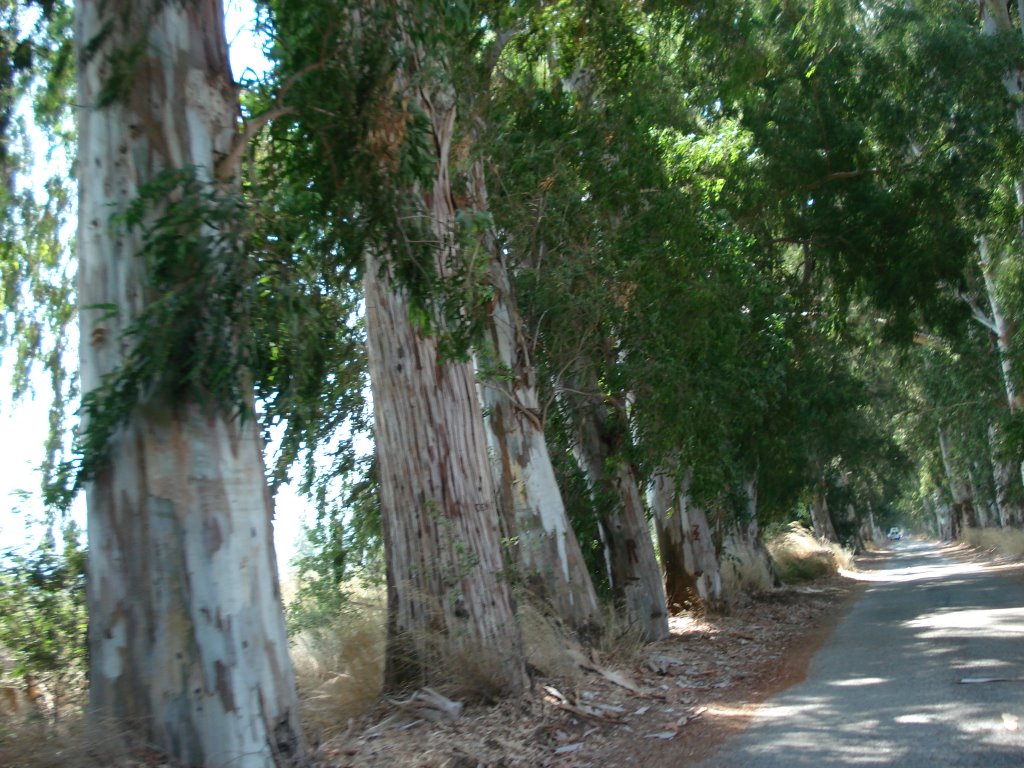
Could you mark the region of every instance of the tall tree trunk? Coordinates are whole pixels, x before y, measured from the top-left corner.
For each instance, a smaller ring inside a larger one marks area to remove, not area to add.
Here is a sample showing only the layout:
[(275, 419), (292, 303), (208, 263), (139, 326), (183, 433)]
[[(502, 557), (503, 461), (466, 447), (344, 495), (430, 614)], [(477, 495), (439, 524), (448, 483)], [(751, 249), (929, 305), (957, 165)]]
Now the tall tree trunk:
[(974, 519), (973, 504), (969, 485), (963, 478), (955, 465), (952, 455), (948, 437), (945, 429), (940, 426), (938, 431), (941, 455), (952, 501), (952, 507), (950, 517), (949, 534), (952, 539), (959, 539), (964, 527), (970, 527), (970, 521)]
[(648, 486), (648, 505), (653, 515), (661, 562), (664, 573), (666, 598), (669, 608), (674, 611), (683, 611), (688, 605), (699, 603), (699, 598), (693, 562), (693, 552), (687, 540), (685, 523), (680, 513), (679, 494), (673, 472), (665, 469), (655, 472)]
[(991, 318), (981, 318), (994, 335), (1008, 407), (1011, 413), (1016, 413), (1024, 403), (1024, 396), (1020, 393), (1013, 369), (1011, 343), (1016, 330), (1015, 324), (1008, 319), (997, 290), (995, 276), (997, 265), (993, 262), (988, 239), (982, 236), (978, 241), (979, 263), (982, 271), (986, 293), (991, 314)]
[[(410, 320), (408, 300), (401, 286), (394, 283), (372, 254), (368, 254), (365, 278), (368, 357), (374, 408), (374, 430), (379, 461), (382, 517), (388, 575), (389, 629), (384, 683), (391, 689), (423, 685), (459, 684), (501, 692), (516, 692), (525, 685), (524, 656), (510, 588), (504, 572), (498, 513), (473, 365), (441, 357), (437, 338), (424, 335)], [(455, 207), (449, 174), (449, 155), (455, 124), (455, 103), (449, 91), (440, 86), (430, 93), (416, 88), (417, 107), (429, 118), (436, 155), (436, 172), (432, 189), (420, 191), (421, 202), (437, 242), (436, 269), (446, 279), (455, 260)]]
[[(617, 443), (628, 438), (625, 428), (600, 399), (592, 397), (580, 407), (576, 417), (576, 432), (573, 448), (578, 463), (587, 479), (595, 505), (600, 513), (600, 528), (609, 576), (615, 596), (629, 624), (638, 628), (647, 640), (656, 640), (669, 635), (666, 596), (649, 529), (636, 476), (631, 464), (623, 459), (616, 447)], [(591, 370), (587, 376), (588, 387), (572, 386), (576, 392), (598, 392), (596, 377)]]
[[(485, 235), (487, 251), (491, 254), (489, 274), (495, 293), (488, 321), (489, 348), (478, 353), (483, 375), (480, 389), (500, 508), (518, 571), (528, 589), (585, 639), (599, 634), (601, 622), (600, 605), (576, 535), (570, 524), (546, 442), (536, 384), (536, 373), (513, 291), (505, 250), (490, 230)], [(474, 203), (478, 210), (489, 210), (483, 165), (479, 160), (474, 165), (472, 175)]]
[(880, 530), (879, 532), (872, 507), (869, 503), (867, 511), (867, 515), (862, 517), (859, 532), (859, 537), (864, 544), (875, 544), (881, 537)]
[(776, 580), (774, 565), (770, 554), (762, 541), (757, 514), (758, 504), (758, 483), (757, 472), (753, 471), (743, 485), (746, 503), (736, 520), (732, 531), (726, 538), (724, 549), (732, 552), (739, 562), (734, 561), (732, 565), (737, 571), (746, 575), (749, 580), (748, 584), (740, 583), (738, 587), (768, 588), (775, 584)]
[(811, 503), (811, 514), (814, 533), (820, 539), (833, 542), (838, 542), (838, 536), (833, 521), (825, 493), (825, 481), (820, 481), (815, 488)]
[[(160, 393), (154, 387), (107, 443), (109, 459), (86, 485), (89, 545), (89, 669), (91, 709), (100, 717), (188, 765), (264, 768), (305, 762), (281, 603), (272, 534), (272, 506), (265, 480), (261, 441), (251, 406), (246, 419), (234, 418), (229, 409)], [(150, 300), (140, 237), (112, 228), (110, 216), (138, 199), (140, 187), (166, 171), (190, 168), (212, 183), (217, 162), (234, 156), (239, 114), (237, 92), (229, 72), (221, 2), (200, 0), (190, 3), (81, 0), (75, 5), (78, 58), (79, 299), (81, 310), (81, 372), (83, 393), (95, 394), (124, 361), (133, 341), (123, 333)], [(237, 188), (237, 168), (221, 167), (215, 173), (229, 192)]]
[(673, 474), (667, 471), (656, 472), (649, 488), (649, 502), (654, 518), (665, 578), (666, 591), (669, 606), (684, 605), (683, 600), (695, 598), (707, 609), (715, 610), (722, 606), (722, 584), (717, 552), (704, 511), (693, 503), (690, 493), (693, 473), (691, 468), (683, 472), (682, 481), (677, 489)]
[[(986, 323), (995, 335), (1008, 406), (1011, 413), (1017, 413), (1024, 405), (1024, 396), (1014, 373), (1012, 342), (1018, 322), (1008, 317), (999, 297), (996, 282), (999, 261), (992, 256), (987, 238), (983, 237), (979, 239), (979, 259), (991, 312), (991, 323)], [(1009, 4), (998, 0), (981, 0), (984, 35), (998, 35), (1024, 33), (1024, 3), (1018, 2), (1019, 29), (1013, 23)], [(1024, 104), (1020, 103), (1024, 91), (1024, 69), (1018, 68), (1003, 73), (1003, 83), (1009, 97), (1016, 105), (1015, 118), (1016, 130), (1024, 135)], [(1013, 179), (1018, 207), (1018, 226), (1020, 234), (1024, 236), (1024, 172)], [(1024, 461), (1019, 468), (1021, 487), (1024, 487)]]
[(1019, 527), (1024, 519), (1024, 509), (1021, 504), (1019, 486), (1016, 482), (1017, 478), (1016, 468), (1002, 456), (1001, 441), (998, 426), (994, 423), (990, 423), (988, 431), (990, 460), (992, 467), (993, 480), (995, 489), (995, 501), (998, 512), (998, 517), (1001, 527)]

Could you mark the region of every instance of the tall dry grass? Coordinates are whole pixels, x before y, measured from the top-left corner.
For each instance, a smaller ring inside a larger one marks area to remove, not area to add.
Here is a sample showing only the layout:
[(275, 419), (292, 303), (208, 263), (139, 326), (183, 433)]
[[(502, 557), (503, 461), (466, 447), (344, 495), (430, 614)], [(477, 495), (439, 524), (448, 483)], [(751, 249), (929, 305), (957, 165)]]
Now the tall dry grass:
[(0, 766), (7, 768), (117, 768), (142, 764), (135, 758), (141, 750), (132, 751), (126, 747), (126, 738), (113, 726), (89, 722), (80, 708), (66, 712), (62, 721), (57, 726), (49, 719), (31, 711), (12, 713), (0, 719)]
[(1024, 557), (1024, 531), (1016, 529), (1006, 528), (1001, 529), (987, 528), (983, 529), (969, 528), (962, 532), (962, 539), (971, 546), (996, 552), (1001, 555), (1012, 557)]
[(782, 533), (772, 538), (767, 545), (769, 551), (774, 561), (778, 577), (784, 583), (793, 583), (813, 580), (837, 574), (840, 569), (848, 570), (852, 568), (853, 560), (853, 553), (839, 544), (818, 539), (811, 531), (799, 523), (793, 522)]
[(326, 740), (347, 729), (349, 720), (367, 713), (379, 700), (383, 679), (386, 626), (386, 595), (384, 589), (355, 586), (349, 589), (350, 598), (345, 609), (326, 626), (304, 631), (293, 639), (291, 652), (302, 709), (303, 721), (309, 731)]

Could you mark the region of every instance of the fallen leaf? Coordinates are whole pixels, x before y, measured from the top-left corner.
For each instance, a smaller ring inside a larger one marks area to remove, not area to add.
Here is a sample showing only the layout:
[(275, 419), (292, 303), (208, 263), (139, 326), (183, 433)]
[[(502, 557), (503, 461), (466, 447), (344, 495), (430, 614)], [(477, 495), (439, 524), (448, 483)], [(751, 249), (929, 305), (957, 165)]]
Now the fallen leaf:
[(583, 742), (578, 742), (565, 745), (555, 748), (554, 753), (557, 754), (566, 754), (576, 752), (581, 750), (583, 746)]

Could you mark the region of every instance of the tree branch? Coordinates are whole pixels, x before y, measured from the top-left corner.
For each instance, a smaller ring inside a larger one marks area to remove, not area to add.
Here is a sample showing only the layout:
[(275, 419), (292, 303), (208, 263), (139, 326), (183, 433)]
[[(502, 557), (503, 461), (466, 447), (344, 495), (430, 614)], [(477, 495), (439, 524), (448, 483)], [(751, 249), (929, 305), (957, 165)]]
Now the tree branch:
[(972, 316), (982, 325), (994, 334), (998, 336), (998, 329), (994, 319), (990, 318), (980, 307), (974, 297), (962, 291), (958, 294), (960, 299), (966, 303), (972, 312)]

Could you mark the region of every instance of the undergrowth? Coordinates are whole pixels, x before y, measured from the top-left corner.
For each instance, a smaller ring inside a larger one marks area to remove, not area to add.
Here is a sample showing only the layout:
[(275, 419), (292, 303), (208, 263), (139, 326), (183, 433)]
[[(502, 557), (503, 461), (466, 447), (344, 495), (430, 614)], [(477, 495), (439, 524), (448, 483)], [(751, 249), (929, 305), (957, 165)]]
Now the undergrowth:
[(815, 537), (811, 531), (799, 523), (792, 523), (780, 534), (769, 541), (768, 549), (775, 563), (776, 572), (780, 580), (787, 584), (813, 580), (837, 574), (840, 569), (851, 569), (853, 560), (853, 553), (836, 543), (822, 540)]

